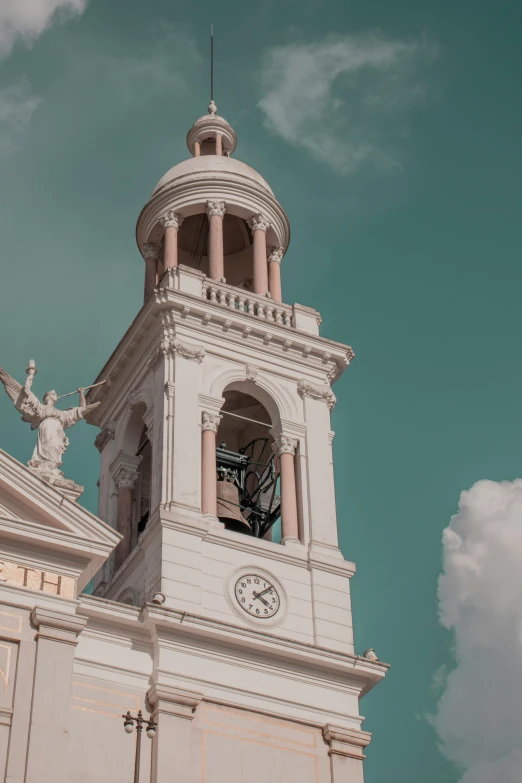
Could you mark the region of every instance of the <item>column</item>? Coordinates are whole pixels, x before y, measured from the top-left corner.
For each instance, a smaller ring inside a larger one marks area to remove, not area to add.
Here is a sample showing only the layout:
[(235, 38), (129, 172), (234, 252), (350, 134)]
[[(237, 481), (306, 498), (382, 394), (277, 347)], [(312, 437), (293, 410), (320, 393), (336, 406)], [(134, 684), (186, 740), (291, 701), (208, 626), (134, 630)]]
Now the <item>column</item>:
[(75, 648), (78, 637), (87, 623), (86, 619), (54, 610), (35, 607), (31, 615), (31, 621), (38, 630), (36, 637), (37, 646), (35, 672), (33, 688), (27, 764), (25, 780), (29, 783), (65, 783), (69, 780), (68, 769), (68, 740), (70, 727), (71, 689)]
[(280, 460), (281, 517), (282, 531), (282, 542), (288, 541), (299, 542), (299, 533), (296, 488), (294, 457), (297, 445), (297, 441), (289, 436), (281, 434), (275, 439), (273, 447), (276, 454)]
[(223, 154), (223, 150), (222, 135), (218, 133), (217, 135), (216, 133), (216, 155), (222, 156)]
[(203, 411), (202, 416), (202, 467), (201, 471), (202, 479), (202, 513), (217, 516), (217, 496), (216, 447), (216, 434), (222, 417), (216, 413)]
[(201, 154), (201, 148), (200, 143), (199, 141), (195, 141), (194, 144), (194, 157), (199, 157)]
[(352, 783), (363, 783), (363, 761), (365, 757), (363, 751), (370, 742), (372, 734), (357, 729), (341, 727), (330, 724), (326, 724), (323, 728), (323, 737), (330, 747), (329, 752), (331, 763), (331, 783), (344, 783), (348, 781)]
[(209, 220), (209, 235), (208, 246), (209, 268), (209, 277), (214, 280), (221, 280), (224, 275), (223, 223), (223, 220), (226, 209), (225, 202), (221, 201), (207, 201), (207, 213)]
[(249, 219), (248, 223), (253, 233), (253, 287), (254, 293), (264, 295), (268, 292), (268, 270), (266, 242), (266, 232), (269, 227), (269, 222), (261, 213)]
[(142, 253), (146, 267), (145, 271), (144, 294), (144, 303), (147, 302), (157, 285), (157, 277), (159, 250), (157, 246), (151, 243), (145, 243), (143, 246)]
[(194, 774), (192, 754), (192, 722), (196, 708), (202, 700), (202, 694), (167, 685), (153, 684), (147, 694), (147, 699), (152, 708), (152, 716), (157, 723), (157, 732), (154, 740), (153, 751), (151, 783), (162, 783), (167, 780), (176, 783), (185, 783), (193, 778)]
[(178, 263), (178, 232), (184, 219), (180, 214), (171, 209), (165, 215), (160, 218), (160, 221), (165, 230), (164, 237), (164, 253), (163, 262), (164, 270), (177, 267)]
[(268, 257), (268, 271), (269, 291), (272, 298), (277, 302), (282, 302), (281, 276), (280, 271), (280, 266), (283, 255), (283, 248), (271, 248)]
[(116, 572), (130, 554), (131, 550), (133, 514), (133, 492), (138, 476), (137, 469), (142, 457), (132, 457), (120, 453), (110, 467), (110, 471), (113, 476), (118, 492), (117, 531), (123, 536), (123, 540), (119, 543), (115, 551), (115, 570)]

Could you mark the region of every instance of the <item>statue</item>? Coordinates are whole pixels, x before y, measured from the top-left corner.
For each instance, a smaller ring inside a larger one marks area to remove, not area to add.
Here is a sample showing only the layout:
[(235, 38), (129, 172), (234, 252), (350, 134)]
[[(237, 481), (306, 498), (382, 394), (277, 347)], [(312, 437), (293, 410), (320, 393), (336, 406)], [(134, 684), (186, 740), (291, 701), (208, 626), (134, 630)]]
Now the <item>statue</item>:
[[(32, 470), (49, 483), (62, 486), (75, 483), (63, 478), (63, 473), (58, 468), (62, 463), (62, 457), (70, 442), (64, 432), (99, 406), (99, 402), (87, 406), (85, 398), (85, 390), (92, 387), (79, 388), (74, 392), (59, 397), (54, 389), (45, 393), (42, 403), (30, 389), (37, 371), (34, 361), (30, 360), (26, 373), (28, 377), (23, 386), (0, 367), (0, 379), (16, 408), (22, 415), (22, 420), (29, 423), (32, 429), (38, 429), (38, 438), (32, 457), (27, 464)], [(79, 406), (63, 410), (55, 407), (56, 400), (79, 392)]]

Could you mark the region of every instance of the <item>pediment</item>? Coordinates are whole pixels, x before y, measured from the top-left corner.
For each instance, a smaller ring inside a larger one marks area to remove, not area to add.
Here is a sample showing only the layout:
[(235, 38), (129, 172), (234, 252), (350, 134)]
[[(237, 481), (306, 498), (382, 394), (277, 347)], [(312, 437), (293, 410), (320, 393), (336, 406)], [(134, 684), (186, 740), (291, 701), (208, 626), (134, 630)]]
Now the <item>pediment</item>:
[(69, 559), (85, 576), (80, 582), (86, 582), (108, 557), (120, 540), (119, 534), (101, 520), (59, 491), (42, 480), (26, 467), (4, 451), (0, 450), (0, 537), (4, 551), (30, 550), (48, 558), (57, 558), (66, 563)]

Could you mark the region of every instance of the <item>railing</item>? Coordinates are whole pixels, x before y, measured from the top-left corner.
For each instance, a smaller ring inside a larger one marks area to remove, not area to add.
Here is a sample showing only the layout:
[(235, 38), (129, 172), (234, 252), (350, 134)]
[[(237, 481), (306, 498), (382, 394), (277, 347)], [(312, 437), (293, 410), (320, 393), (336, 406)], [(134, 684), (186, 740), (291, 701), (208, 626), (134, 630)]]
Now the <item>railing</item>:
[(250, 293), (221, 283), (210, 282), (206, 279), (203, 283), (203, 297), (211, 303), (233, 310), (255, 316), (264, 320), (288, 327), (291, 327), (292, 312), (291, 308), (275, 302), (271, 299)]

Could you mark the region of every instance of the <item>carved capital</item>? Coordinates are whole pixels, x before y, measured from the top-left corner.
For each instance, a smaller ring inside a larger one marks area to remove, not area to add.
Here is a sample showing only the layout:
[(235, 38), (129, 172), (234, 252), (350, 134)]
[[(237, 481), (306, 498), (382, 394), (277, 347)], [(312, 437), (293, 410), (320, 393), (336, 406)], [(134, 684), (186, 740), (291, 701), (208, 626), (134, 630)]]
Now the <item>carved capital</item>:
[(108, 421), (104, 426), (101, 431), (96, 437), (94, 442), (97, 449), (101, 453), (109, 441), (114, 439), (115, 435), (116, 427), (116, 421)]
[(210, 431), (216, 433), (218, 429), (222, 416), (214, 412), (202, 411), (202, 431)]
[(263, 214), (259, 213), (248, 220), (248, 224), (253, 232), (259, 230), (266, 232), (269, 228), (270, 224), (267, 218)]
[(354, 758), (362, 761), (365, 757), (363, 750), (371, 742), (371, 734), (367, 732), (351, 728), (339, 727), (332, 724), (326, 724), (322, 730), (324, 739), (330, 746), (329, 753)]
[(164, 229), (169, 228), (175, 228), (177, 231), (180, 228), (184, 219), (181, 215), (172, 209), (169, 209), (164, 215), (159, 218), (160, 222)]
[(152, 243), (145, 243), (142, 248), (142, 255), (145, 260), (152, 259), (157, 260), (159, 257), (159, 247)]
[(126, 467), (120, 466), (114, 475), (114, 480), (117, 487), (119, 489), (125, 488), (132, 489), (135, 487), (136, 482), (138, 478), (138, 473)]
[(336, 397), (335, 395), (329, 386), (322, 386), (311, 383), (305, 380), (301, 380), (298, 384), (298, 392), (302, 398), (303, 397), (307, 396), (313, 399), (324, 401), (328, 405), (329, 411), (333, 409), (336, 403)]
[(283, 434), (279, 434), (275, 439), (272, 447), (276, 455), (279, 456), (283, 454), (289, 454), (294, 455), (297, 447), (298, 441), (290, 436)]
[(269, 248), (268, 259), (268, 263), (275, 263), (280, 264), (283, 257), (284, 249), (280, 247), (278, 248)]
[(208, 200), (207, 203), (207, 214), (209, 218), (216, 216), (223, 218), (225, 214), (226, 210), (226, 205), (224, 201), (212, 201)]

